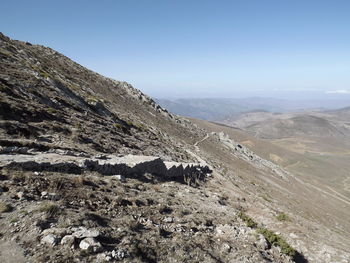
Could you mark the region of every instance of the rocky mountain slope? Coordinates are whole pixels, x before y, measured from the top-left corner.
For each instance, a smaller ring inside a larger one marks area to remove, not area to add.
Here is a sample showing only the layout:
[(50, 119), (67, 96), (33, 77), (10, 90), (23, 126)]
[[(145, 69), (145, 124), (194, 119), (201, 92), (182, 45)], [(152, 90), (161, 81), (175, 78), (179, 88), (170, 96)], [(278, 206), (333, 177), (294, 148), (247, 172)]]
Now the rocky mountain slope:
[(148, 97), (127, 83), (106, 78), (81, 66), (50, 48), (10, 39), (0, 34), (0, 262), (260, 262), (349, 262), (350, 251), (348, 212), (350, 203), (341, 197), (328, 195), (298, 178), (275, 163), (255, 153), (241, 143), (230, 128), (180, 117), (169, 113)]

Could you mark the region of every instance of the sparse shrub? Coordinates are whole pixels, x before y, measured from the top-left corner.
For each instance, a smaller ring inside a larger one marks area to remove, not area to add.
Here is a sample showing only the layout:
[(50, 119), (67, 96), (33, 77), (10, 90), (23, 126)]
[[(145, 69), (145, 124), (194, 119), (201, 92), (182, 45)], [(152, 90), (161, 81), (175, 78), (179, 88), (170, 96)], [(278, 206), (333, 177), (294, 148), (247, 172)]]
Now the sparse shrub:
[(28, 215), (30, 213), (26, 210), (20, 210), (19, 212), (24, 215)]
[(11, 53), (8, 51), (2, 48), (0, 48), (0, 54), (6, 56), (11, 56)]
[(72, 182), (77, 185), (80, 186), (78, 185), (83, 185), (84, 181), (84, 180), (83, 176), (79, 175), (78, 176), (74, 176), (72, 179)]
[(10, 223), (15, 223), (19, 221), (18, 218), (12, 218), (10, 221)]
[(40, 212), (44, 212), (50, 217), (54, 216), (54, 215), (58, 214), (59, 210), (59, 207), (55, 204), (51, 202), (46, 202), (42, 204), (39, 209)]
[(4, 202), (0, 202), (0, 213), (10, 212), (12, 208), (12, 207)]
[(246, 224), (248, 227), (252, 228), (256, 228), (258, 225), (253, 219), (244, 213), (245, 212), (240, 211), (238, 215), (238, 217), (242, 219)]
[(141, 123), (142, 124), (134, 124), (137, 129), (141, 131), (148, 131), (148, 129), (145, 125)]
[(89, 104), (97, 103), (99, 100), (98, 98), (93, 96), (90, 96), (86, 99)]
[(24, 182), (26, 180), (26, 176), (20, 171), (17, 172), (19, 173), (14, 173), (11, 175), (11, 179), (15, 182)]
[(296, 255), (296, 250), (289, 245), (282, 237), (276, 234), (272, 231), (265, 228), (260, 228), (256, 231), (261, 234), (262, 234), (271, 245), (277, 246), (281, 248), (281, 252), (286, 255), (293, 257)]
[(285, 214), (285, 213), (281, 213), (276, 216), (277, 220), (282, 221), (287, 221), (289, 219), (288, 215)]
[(50, 107), (46, 109), (48, 110), (47, 111), (52, 114), (57, 113), (57, 110), (51, 107)]
[(43, 71), (39, 71), (41, 72), (39, 73), (41, 77), (45, 78), (49, 78), (50, 76), (47, 72)]
[(270, 203), (272, 202), (271, 197), (267, 194), (261, 195), (261, 197), (266, 201)]
[(114, 123), (113, 126), (116, 128), (121, 129), (123, 126), (122, 125), (118, 123)]
[(129, 126), (134, 126), (133, 122), (130, 121), (126, 121), (126, 124)]

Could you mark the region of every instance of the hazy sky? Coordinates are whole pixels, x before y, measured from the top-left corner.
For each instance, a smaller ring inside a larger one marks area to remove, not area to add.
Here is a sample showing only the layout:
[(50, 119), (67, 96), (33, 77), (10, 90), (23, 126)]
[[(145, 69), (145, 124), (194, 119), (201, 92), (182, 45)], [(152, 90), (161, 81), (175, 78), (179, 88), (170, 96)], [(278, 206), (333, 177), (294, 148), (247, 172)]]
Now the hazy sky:
[(287, 96), (322, 95), (330, 96), (337, 94), (344, 96), (350, 92), (350, 0), (285, 0), (199, 1), (161, 0), (157, 1), (147, 0), (54, 1), (20, 1), (12, 0), (1, 2), (0, 30), (12, 38), (50, 46), (81, 64), (104, 75), (120, 80), (126, 80), (149, 95), (160, 97), (173, 96), (210, 97), (271, 96), (282, 94)]

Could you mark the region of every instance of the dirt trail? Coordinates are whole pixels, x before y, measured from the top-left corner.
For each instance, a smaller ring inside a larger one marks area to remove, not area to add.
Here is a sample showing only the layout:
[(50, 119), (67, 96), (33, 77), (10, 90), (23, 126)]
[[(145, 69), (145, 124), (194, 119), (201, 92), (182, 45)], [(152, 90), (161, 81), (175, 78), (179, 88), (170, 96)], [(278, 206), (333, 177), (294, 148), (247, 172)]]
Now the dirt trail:
[(193, 146), (195, 147), (196, 151), (199, 151), (198, 144), (204, 141), (209, 138), (209, 134), (207, 133), (205, 137), (204, 137), (200, 140), (194, 143)]

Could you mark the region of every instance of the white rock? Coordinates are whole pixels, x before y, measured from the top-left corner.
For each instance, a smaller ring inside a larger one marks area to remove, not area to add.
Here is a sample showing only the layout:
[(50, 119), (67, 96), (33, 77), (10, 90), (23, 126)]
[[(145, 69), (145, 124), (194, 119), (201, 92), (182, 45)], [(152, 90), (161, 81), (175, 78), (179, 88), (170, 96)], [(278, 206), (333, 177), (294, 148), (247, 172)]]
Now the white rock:
[(225, 243), (227, 242), (223, 243), (221, 247), (222, 251), (227, 252), (229, 252), (231, 250), (231, 246), (227, 243)]
[(63, 237), (61, 241), (61, 245), (66, 245), (71, 246), (73, 245), (75, 241), (75, 237), (72, 235), (67, 235)]
[(167, 217), (162, 220), (164, 221), (162, 222), (171, 223), (175, 220), (171, 217)]
[(79, 247), (84, 250), (88, 250), (90, 251), (97, 252), (101, 250), (102, 249), (102, 245), (94, 238), (90, 237), (84, 239), (80, 242)]
[(297, 239), (298, 237), (296, 234), (292, 233), (290, 233), (289, 236), (294, 239)]
[(44, 236), (41, 241), (41, 243), (47, 244), (53, 246), (54, 246), (58, 243), (59, 239), (56, 235), (51, 234), (47, 234), (49, 235)]
[(86, 238), (90, 237), (94, 238), (99, 236), (100, 234), (101, 233), (97, 230), (86, 229), (85, 227), (81, 227), (77, 229), (72, 235), (77, 238)]
[(17, 197), (21, 200), (25, 199), (26, 197), (26, 193), (25, 193), (21, 191), (22, 192), (18, 192), (17, 195)]
[(116, 259), (122, 259), (126, 257), (126, 255), (124, 251), (119, 250), (115, 251), (117, 250), (113, 250), (111, 254), (112, 257)]
[(258, 248), (262, 250), (264, 250), (268, 249), (268, 244), (264, 236), (260, 234), (259, 233), (258, 239), (259, 240), (255, 243), (257, 247)]
[(125, 177), (122, 175), (112, 175), (111, 178), (113, 180), (118, 180), (124, 182), (125, 181)]

